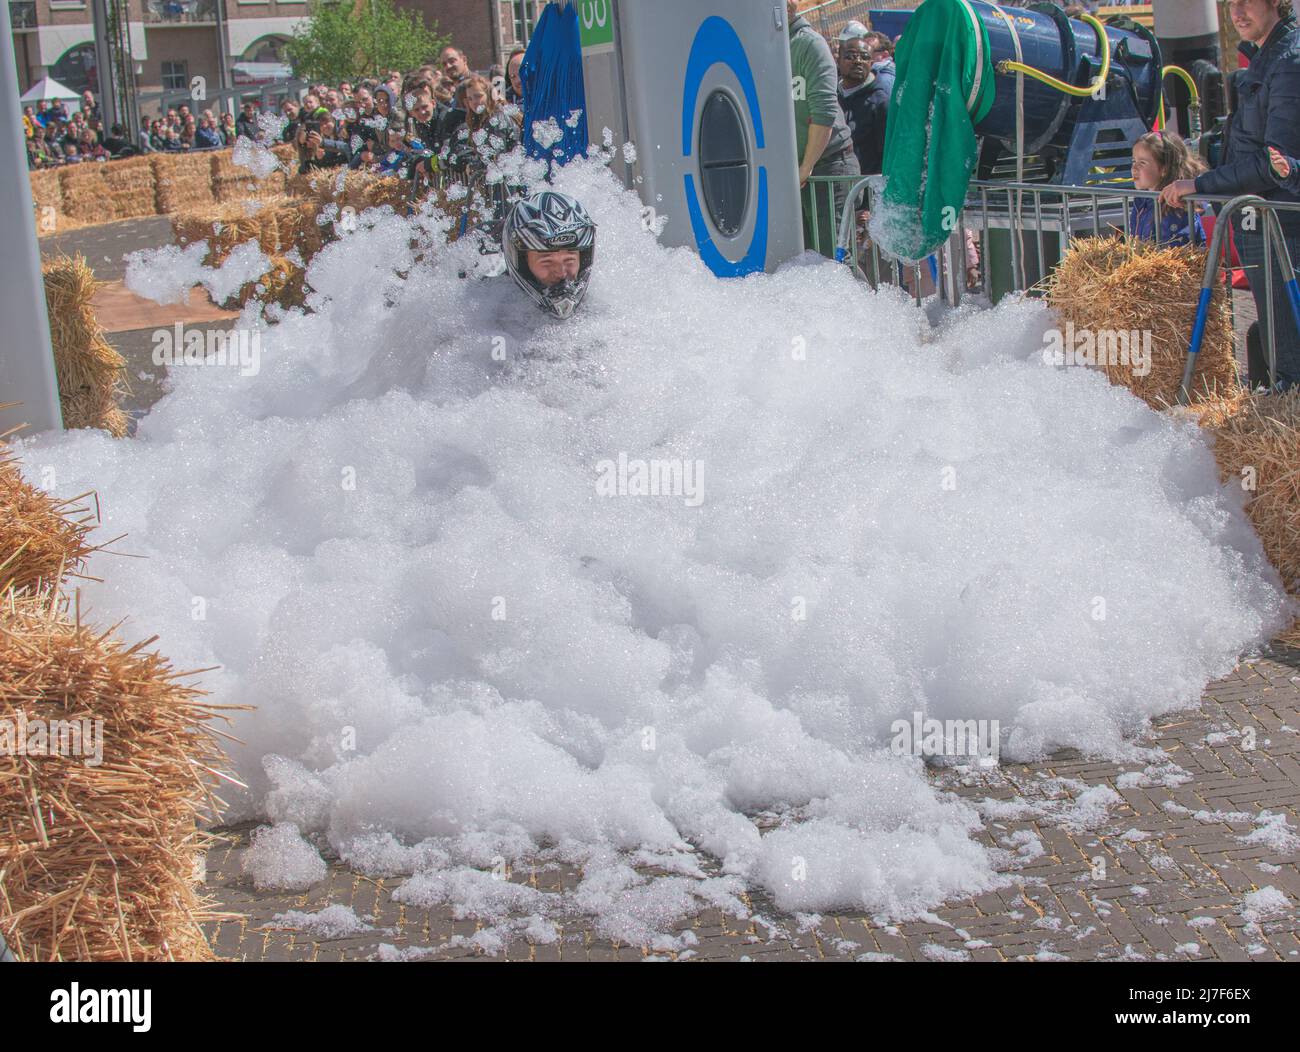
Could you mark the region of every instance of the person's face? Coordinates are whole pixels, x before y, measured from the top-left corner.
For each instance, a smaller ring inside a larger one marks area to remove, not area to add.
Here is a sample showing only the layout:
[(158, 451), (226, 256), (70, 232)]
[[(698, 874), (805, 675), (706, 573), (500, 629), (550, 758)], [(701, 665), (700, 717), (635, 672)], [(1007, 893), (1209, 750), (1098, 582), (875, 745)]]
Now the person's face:
[(378, 92), (373, 98), (375, 112), (382, 116), (388, 116), (390, 107), (389, 104), (389, 98), (387, 92)]
[(331, 90), (328, 94), (328, 104), (331, 109), (340, 109), (342, 100), (340, 94), (337, 90)]
[(486, 109), (488, 101), (486, 93), (479, 86), (475, 85), (467, 89), (464, 96), (467, 109), (473, 113), (481, 113)]
[(860, 38), (854, 38), (844, 42), (841, 46), (838, 66), (841, 77), (848, 82), (855, 84), (866, 80), (870, 72), (872, 53), (865, 41)]
[(393, 128), (389, 128), (387, 135), (388, 146), (390, 150), (398, 151), (402, 149), (404, 145), (404, 138), (402, 133), (399, 129)]
[(322, 139), (331, 138), (334, 131), (334, 121), (329, 118), (323, 118), (320, 122), (320, 134)]
[(304, 108), (310, 113), (315, 111), (320, 105), (319, 97), (313, 94), (309, 94), (304, 97), (303, 104)]
[(1233, 23), (1242, 39), (1257, 44), (1262, 44), (1280, 20), (1277, 7), (1276, 0), (1229, 0), (1229, 13)]
[(435, 111), (435, 107), (430, 89), (426, 87), (408, 95), (407, 101), (408, 105), (408, 110), (417, 121), (426, 122), (431, 119)]
[(440, 61), (443, 71), (447, 76), (458, 79), (468, 73), (468, 68), (464, 58), (456, 49), (448, 48), (442, 52)]
[(522, 95), (523, 91), (522, 80), (521, 82), (520, 71), (522, 65), (523, 55), (515, 55), (510, 60), (507, 66), (507, 75), (514, 91), (518, 95)]
[(798, 0), (787, 0), (787, 15), (790, 22), (794, 21), (798, 15)]
[(1150, 149), (1144, 144), (1138, 143), (1133, 146), (1132, 159), (1133, 183), (1138, 190), (1157, 190), (1162, 188), (1164, 173)]
[(373, 108), (373, 102), (371, 94), (367, 89), (361, 88), (354, 93), (353, 98), (355, 104), (358, 111), (363, 114), (368, 114), (372, 112)]
[(562, 251), (542, 252), (528, 251), (527, 261), (530, 272), (539, 282), (548, 287), (558, 284), (567, 279), (576, 279), (579, 271), (580, 257), (577, 251), (566, 250)]

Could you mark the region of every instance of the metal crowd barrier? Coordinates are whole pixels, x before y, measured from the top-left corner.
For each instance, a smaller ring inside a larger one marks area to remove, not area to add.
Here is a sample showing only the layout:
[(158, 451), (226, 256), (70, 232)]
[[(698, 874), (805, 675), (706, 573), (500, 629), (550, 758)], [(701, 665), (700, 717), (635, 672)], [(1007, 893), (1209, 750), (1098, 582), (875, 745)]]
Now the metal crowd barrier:
[[(904, 265), (885, 257), (877, 245), (863, 242), (856, 214), (874, 209), (877, 177), (812, 177), (806, 190), (812, 221), (812, 248), (851, 267), (856, 276), (877, 288), (883, 282), (905, 286), (919, 305), (926, 295), (939, 294), (946, 303), (957, 305), (966, 291), (979, 291), (993, 303), (1013, 293), (1042, 294), (1041, 284), (1077, 237), (1128, 232), (1132, 202), (1144, 198), (1153, 200), (1153, 227), (1157, 239), (1166, 211), (1157, 192), (1110, 185), (1081, 186), (973, 181), (961, 216), (949, 242), (924, 263)], [(1300, 203), (1271, 201), (1254, 196), (1187, 195), (1185, 206), (1216, 222), (1209, 244), (1199, 314), (1208, 313), (1209, 299), (1223, 269), (1244, 270), (1252, 284), (1262, 280), (1265, 308), (1258, 327), (1272, 385), (1276, 386), (1278, 337), (1274, 323), (1276, 271), (1280, 273), (1297, 327), (1300, 332), (1300, 288), (1279, 213), (1300, 213)], [(1230, 232), (1241, 213), (1255, 209), (1259, 232), (1264, 238), (1263, 265), (1230, 262)], [(833, 247), (824, 244), (821, 210), (830, 207), (839, 186), (847, 191)], [(1184, 399), (1204, 331), (1203, 319), (1189, 335)], [(975, 275), (967, 275), (966, 250), (968, 231), (974, 234), (979, 252)]]

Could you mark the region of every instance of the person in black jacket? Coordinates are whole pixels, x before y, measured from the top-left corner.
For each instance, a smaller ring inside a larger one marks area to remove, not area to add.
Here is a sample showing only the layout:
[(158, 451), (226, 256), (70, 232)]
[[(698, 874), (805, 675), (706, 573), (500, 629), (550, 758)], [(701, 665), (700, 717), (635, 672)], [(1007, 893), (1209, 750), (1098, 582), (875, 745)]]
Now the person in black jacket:
[(249, 100), (242, 104), (241, 113), (235, 123), (237, 135), (249, 138), (250, 140), (257, 141), (259, 137), (258, 116), (258, 106), (256, 102)]
[(852, 136), (853, 145), (862, 175), (882, 173), (887, 114), (890, 98), (872, 68), (873, 53), (867, 41), (860, 36), (841, 41), (838, 64), (840, 76), (838, 98)]
[(349, 165), (352, 154), (347, 143), (335, 138), (335, 121), (328, 114), (300, 122), (296, 138), (299, 154), (299, 174), (319, 168), (330, 168)]
[[(1195, 178), (1176, 181), (1165, 189), (1162, 200), (1170, 207), (1182, 207), (1184, 197), (1190, 194), (1228, 195), (1253, 194), (1277, 201), (1300, 201), (1300, 196), (1290, 191), (1273, 176), (1268, 149), (1274, 147), (1286, 156), (1300, 156), (1300, 34), (1290, 0), (1230, 0), (1229, 11), (1242, 40), (1240, 50), (1250, 61), (1249, 67), (1238, 74), (1238, 104), (1230, 122), (1221, 165)], [(1266, 247), (1263, 222), (1239, 211), (1233, 219), (1233, 230), (1240, 255), (1247, 270), (1260, 319), (1260, 344), (1250, 352), (1250, 381), (1253, 386), (1271, 383), (1265, 354), (1259, 348), (1268, 348), (1270, 324), (1276, 341), (1277, 369), (1273, 381), (1282, 388), (1300, 386), (1300, 333), (1292, 315), (1282, 280), (1293, 276), (1279, 273)], [(1300, 262), (1300, 213), (1282, 211), (1278, 215), (1293, 263)], [(1267, 317), (1265, 259), (1273, 270), (1273, 318)]]

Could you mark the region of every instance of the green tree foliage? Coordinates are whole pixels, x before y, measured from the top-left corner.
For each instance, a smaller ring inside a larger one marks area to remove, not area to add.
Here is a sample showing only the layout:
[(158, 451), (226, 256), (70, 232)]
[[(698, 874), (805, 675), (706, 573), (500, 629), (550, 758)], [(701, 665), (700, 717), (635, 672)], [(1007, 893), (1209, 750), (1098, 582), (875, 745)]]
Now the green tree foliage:
[(391, 0), (314, 0), (307, 16), (284, 49), (297, 77), (333, 84), (387, 72), (393, 69), (405, 71), (435, 59), (448, 40), (438, 34), (436, 25), (426, 27), (421, 11), (397, 9)]

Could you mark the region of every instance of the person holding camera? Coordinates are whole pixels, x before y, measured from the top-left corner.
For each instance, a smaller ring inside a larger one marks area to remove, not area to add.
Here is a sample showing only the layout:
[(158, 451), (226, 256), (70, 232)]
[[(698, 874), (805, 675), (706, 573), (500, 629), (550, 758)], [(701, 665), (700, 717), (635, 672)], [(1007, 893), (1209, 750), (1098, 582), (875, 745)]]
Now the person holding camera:
[(330, 168), (349, 165), (351, 158), (351, 152), (347, 143), (334, 137), (335, 127), (334, 119), (329, 114), (306, 118), (300, 123), (296, 137), (299, 159), (299, 174), (320, 168)]

